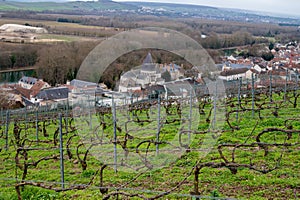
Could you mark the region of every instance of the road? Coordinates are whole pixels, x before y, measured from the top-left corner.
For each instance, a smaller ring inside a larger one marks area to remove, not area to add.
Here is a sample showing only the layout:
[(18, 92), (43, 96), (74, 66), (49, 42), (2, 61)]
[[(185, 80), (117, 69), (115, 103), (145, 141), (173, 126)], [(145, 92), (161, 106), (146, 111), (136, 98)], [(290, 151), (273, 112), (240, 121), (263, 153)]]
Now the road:
[(36, 67), (30, 66), (32, 67), (26, 67), (18, 68), (14, 68), (10, 69), (0, 70), (0, 73), (17, 72), (20, 71), (25, 71), (34, 70), (38, 68)]

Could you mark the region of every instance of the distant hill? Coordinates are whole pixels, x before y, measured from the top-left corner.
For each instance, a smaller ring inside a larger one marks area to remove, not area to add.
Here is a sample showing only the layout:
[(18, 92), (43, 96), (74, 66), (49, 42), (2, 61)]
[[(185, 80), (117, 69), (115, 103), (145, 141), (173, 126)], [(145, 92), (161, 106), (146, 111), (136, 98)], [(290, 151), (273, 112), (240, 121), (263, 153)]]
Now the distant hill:
[(141, 7), (143, 6), (145, 7), (160, 8), (168, 8), (168, 9), (172, 8), (177, 11), (183, 12), (187, 10), (192, 11), (190, 10), (208, 9), (218, 9), (218, 8), (211, 6), (196, 5), (186, 4), (169, 3), (165, 3), (149, 2), (132, 2), (129, 1), (125, 2), (122, 3), (126, 4), (133, 5)]
[(117, 10), (136, 9), (136, 6), (121, 3), (115, 2), (108, 0), (103, 0), (92, 2), (94, 1), (37, 1), (32, 1), (18, 0), (16, 1), (0, 1), (0, 11), (26, 10), (34, 11), (39, 12), (52, 11), (56, 12), (63, 11), (86, 12), (100, 11), (105, 10)]
[(163, 3), (141, 2), (123, 2), (126, 4), (136, 6), (140, 8), (139, 11), (140, 14), (148, 14), (177, 17), (186, 17), (199, 18), (212, 19), (234, 21), (238, 21), (260, 23), (272, 23), (281, 24), (287, 22), (286, 24), (299, 24), (300, 26), (300, 21), (299, 17), (284, 17), (275, 13), (267, 13), (251, 11), (238, 9), (222, 8), (213, 7), (209, 6), (193, 5), (183, 4)]
[(238, 21), (244, 22), (265, 23), (287, 24), (300, 25), (300, 19), (295, 17), (296, 18), (281, 17), (276, 15), (270, 15), (270, 13), (253, 13), (253, 11), (249, 11), (233, 9), (226, 9), (207, 6), (191, 5), (164, 3), (130, 2), (115, 2), (110, 0), (88, 1), (76, 1), (54, 0), (16, 0), (12, 1), (8, 0), (0, 0), (0, 11), (13, 11), (22, 10), (48, 13), (76, 14), (107, 15), (122, 15), (126, 16), (126, 14), (135, 15), (145, 15), (162, 16), (176, 18), (200, 18), (217, 20)]

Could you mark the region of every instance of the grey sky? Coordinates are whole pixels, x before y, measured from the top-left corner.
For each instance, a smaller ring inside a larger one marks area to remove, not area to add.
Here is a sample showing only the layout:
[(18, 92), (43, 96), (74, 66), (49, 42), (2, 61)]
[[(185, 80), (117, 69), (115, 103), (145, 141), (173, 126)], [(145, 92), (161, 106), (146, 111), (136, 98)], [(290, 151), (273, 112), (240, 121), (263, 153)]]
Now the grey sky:
[(150, 2), (159, 2), (178, 3), (204, 5), (219, 7), (235, 8), (259, 11), (278, 13), (291, 15), (298, 16), (300, 17), (300, 0), (184, 0), (131, 0), (114, 0), (117, 1), (127, 1)]

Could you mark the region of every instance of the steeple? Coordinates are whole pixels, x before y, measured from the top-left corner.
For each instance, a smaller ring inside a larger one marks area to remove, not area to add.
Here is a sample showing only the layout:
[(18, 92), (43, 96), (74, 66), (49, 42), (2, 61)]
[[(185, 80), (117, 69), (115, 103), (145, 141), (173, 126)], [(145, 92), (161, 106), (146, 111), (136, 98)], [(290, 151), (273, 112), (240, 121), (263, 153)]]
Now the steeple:
[(143, 62), (143, 64), (153, 64), (153, 61), (151, 53), (149, 52)]

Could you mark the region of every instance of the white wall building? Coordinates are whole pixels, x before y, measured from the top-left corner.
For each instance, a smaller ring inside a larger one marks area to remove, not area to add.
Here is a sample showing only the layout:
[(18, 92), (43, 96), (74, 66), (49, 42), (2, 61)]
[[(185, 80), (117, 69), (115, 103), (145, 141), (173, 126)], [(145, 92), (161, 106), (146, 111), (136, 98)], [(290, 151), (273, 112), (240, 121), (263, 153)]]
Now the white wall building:
[(153, 63), (152, 57), (150, 53), (149, 52), (143, 63), (140, 69), (132, 70), (128, 72), (127, 72), (121, 76), (119, 86), (119, 92), (131, 92), (141, 90), (142, 88), (146, 88), (149, 85), (160, 85), (165, 83), (165, 81), (162, 77), (162, 74), (167, 71), (169, 72), (171, 80), (175, 80), (179, 78), (179, 77), (184, 75), (180, 72), (180, 68), (179, 66), (174, 64), (166, 65), (161, 65)]

